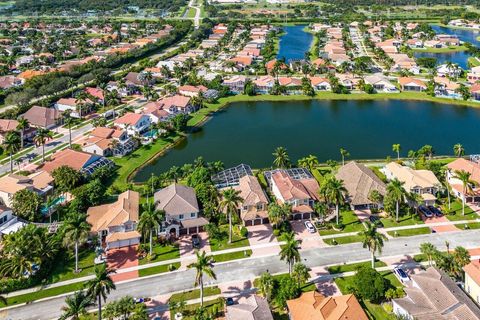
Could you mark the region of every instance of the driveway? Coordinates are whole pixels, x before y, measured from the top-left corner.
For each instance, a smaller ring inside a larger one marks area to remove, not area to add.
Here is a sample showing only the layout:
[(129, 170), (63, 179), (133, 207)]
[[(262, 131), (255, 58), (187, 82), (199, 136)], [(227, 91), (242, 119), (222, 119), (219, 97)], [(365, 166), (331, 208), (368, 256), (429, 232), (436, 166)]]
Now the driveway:
[[(438, 233), (441, 232), (446, 232), (459, 231), (459, 230), (455, 225), (451, 224), (452, 225), (432, 226), (429, 227), (434, 231)], [(450, 222), (445, 216), (439, 217), (433, 217), (429, 218), (425, 217), (422, 213), (422, 219), (425, 223), (427, 225), (437, 223), (441, 223)]]
[[(181, 261), (181, 269), (185, 269), (188, 264), (194, 260), (195, 254), (195, 250), (192, 246), (191, 235), (184, 235), (179, 240), (179, 244), (180, 258), (186, 259)], [(198, 234), (201, 240), (200, 245), (199, 251), (204, 251), (210, 254), (211, 250), (208, 240), (208, 235), (205, 231)]]
[[(333, 279), (329, 280), (325, 279), (320, 281), (315, 282), (316, 287), (318, 292), (327, 297), (330, 296), (338, 296), (342, 294), (340, 290)], [(329, 274), (325, 267), (319, 266), (321, 267), (312, 267), (310, 271), (309, 272), (310, 276), (314, 281), (321, 276), (324, 276)]]
[(266, 224), (262, 225), (252, 226), (247, 227), (249, 233), (248, 237), (249, 243), (251, 247), (253, 257), (266, 255), (277, 254), (280, 252), (280, 247), (276, 238), (273, 234), (273, 230), (271, 224)]
[(290, 223), (295, 234), (297, 239), (301, 241), (301, 249), (316, 248), (321, 247), (325, 247), (326, 245), (321, 238), (318, 232), (310, 233), (306, 228), (304, 224), (304, 220), (291, 220)]
[[(125, 247), (116, 249), (112, 249), (107, 252), (107, 267), (115, 270), (128, 268), (138, 266), (138, 257), (137, 252), (138, 246), (129, 246)], [(134, 270), (136, 271), (132, 271), (119, 274), (113, 274), (112, 277), (113, 281), (116, 282), (138, 278), (139, 276), (138, 270)]]
[(168, 301), (171, 295), (169, 294), (165, 294), (167, 295), (161, 295), (153, 297), (152, 296), (152, 300), (146, 303), (149, 319), (153, 319), (170, 320), (170, 312), (169, 310)]

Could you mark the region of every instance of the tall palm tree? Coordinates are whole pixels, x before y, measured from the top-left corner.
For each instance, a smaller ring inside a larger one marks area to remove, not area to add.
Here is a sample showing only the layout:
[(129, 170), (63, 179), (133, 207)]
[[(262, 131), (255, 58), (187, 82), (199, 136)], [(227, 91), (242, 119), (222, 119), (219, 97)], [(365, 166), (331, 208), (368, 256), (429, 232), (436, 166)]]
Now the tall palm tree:
[(333, 176), (328, 178), (322, 186), (321, 191), (324, 195), (327, 201), (328, 202), (335, 205), (336, 220), (336, 224), (339, 225), (339, 206), (344, 203), (344, 195), (347, 191), (342, 180), (338, 180)]
[(82, 316), (87, 313), (86, 308), (87, 308), (93, 305), (91, 297), (87, 296), (84, 291), (76, 291), (73, 295), (66, 297), (65, 302), (66, 305), (62, 307), (63, 315), (58, 319), (63, 320), (69, 319), (74, 320), (79, 320), (81, 315)]
[(62, 225), (62, 229), (64, 233), (63, 241), (65, 245), (69, 246), (73, 243), (75, 251), (75, 273), (79, 273), (78, 264), (78, 253), (79, 245), (85, 242), (88, 238), (89, 233), (91, 229), (91, 225), (86, 221), (86, 215), (81, 213), (74, 213), (69, 215)]
[(307, 168), (311, 171), (309, 172), (313, 172), (313, 170), (319, 163), (318, 159), (317, 157), (313, 155), (310, 155), (308, 156), (298, 160), (298, 165), (301, 167)]
[(345, 158), (350, 156), (350, 154), (346, 149), (342, 148), (340, 148), (340, 151), (342, 159), (342, 165), (345, 165)]
[(472, 185), (476, 183), (470, 179), (471, 175), (471, 173), (463, 170), (455, 170), (455, 178), (456, 178), (462, 182), (463, 195), (462, 198), (462, 215), (465, 215), (465, 208), (466, 198), (467, 194), (474, 192), (473, 191)]
[(20, 134), (21, 148), (22, 150), (24, 147), (24, 136), (25, 130), (29, 128), (30, 124), (28, 120), (23, 117), (21, 117), (17, 120), (18, 122), (16, 129), (19, 130)]
[(108, 295), (111, 291), (117, 289), (113, 281), (110, 276), (114, 271), (107, 268), (105, 264), (95, 266), (95, 278), (89, 280), (86, 284), (87, 291), (87, 295), (93, 300), (98, 299), (98, 319), (101, 320), (102, 318), (102, 297), (105, 302)]
[(437, 255), (438, 251), (434, 245), (430, 243), (426, 242), (428, 243), (422, 243), (420, 246), (420, 251), (427, 259), (430, 267), (431, 265), (432, 267), (432, 262), (435, 255), (436, 253)]
[(456, 144), (455, 144), (453, 148), (454, 154), (454, 155), (458, 157), (462, 157), (465, 153), (465, 150), (462, 144), (458, 143)]
[(400, 156), (401, 146), (400, 144), (393, 144), (392, 147), (392, 151), (396, 152), (397, 154), (397, 160), (400, 160)]
[(195, 269), (196, 271), (195, 283), (193, 284), (196, 286), (200, 286), (200, 303), (203, 308), (203, 290), (204, 282), (203, 278), (204, 274), (213, 279), (216, 279), (216, 275), (213, 270), (213, 264), (212, 257), (206, 255), (205, 250), (200, 254), (197, 250), (196, 253), (197, 261), (188, 265), (187, 268), (190, 269)]
[(375, 254), (377, 251), (380, 255), (384, 245), (384, 241), (388, 241), (387, 237), (383, 234), (378, 232), (375, 225), (374, 225), (369, 222), (365, 222), (366, 229), (359, 234), (362, 238), (363, 247), (368, 249), (371, 253), (371, 265), (373, 269), (375, 266)]
[(10, 161), (10, 171), (13, 172), (13, 154), (17, 152), (21, 146), (20, 137), (17, 132), (11, 131), (6, 134), (3, 144), (4, 149), (9, 153)]
[(143, 211), (140, 217), (139, 222), (137, 227), (140, 232), (144, 235), (149, 234), (149, 255), (152, 256), (153, 252), (153, 231), (159, 228), (161, 222), (164, 216), (164, 212), (161, 210), (157, 210), (155, 205), (153, 205), (149, 202), (143, 205)]
[(280, 252), (280, 256), (281, 260), (286, 260), (288, 264), (289, 270), (289, 274), (291, 274), (292, 268), (292, 267), (296, 261), (300, 261), (299, 244), (298, 240), (295, 239), (295, 235), (293, 232), (289, 232), (284, 235), (284, 241), (286, 242), (284, 246), (282, 248)]
[(391, 180), (389, 184), (387, 186), (387, 194), (389, 194), (395, 202), (396, 204), (396, 220), (398, 223), (399, 217), (399, 211), (400, 201), (402, 201), (406, 192), (403, 186), (405, 182), (402, 182), (395, 178), (395, 179)]
[(63, 120), (64, 126), (68, 128), (69, 130), (69, 147), (72, 148), (72, 132), (71, 130), (75, 122), (75, 120), (70, 114), (70, 112), (66, 112), (63, 116)]
[(42, 162), (45, 162), (45, 145), (47, 141), (53, 138), (53, 132), (48, 129), (40, 128), (39, 128), (35, 137), (34, 136), (34, 141), (36, 145), (41, 145), (42, 147)]
[(244, 201), (240, 196), (240, 191), (232, 188), (228, 189), (223, 191), (222, 194), (222, 198), (219, 204), (219, 211), (226, 211), (228, 215), (229, 223), (229, 243), (232, 243), (232, 214), (237, 212), (238, 206)]
[(274, 160), (273, 164), (278, 168), (287, 168), (290, 164), (290, 160), (287, 151), (288, 150), (284, 147), (277, 147), (272, 154), (274, 156)]

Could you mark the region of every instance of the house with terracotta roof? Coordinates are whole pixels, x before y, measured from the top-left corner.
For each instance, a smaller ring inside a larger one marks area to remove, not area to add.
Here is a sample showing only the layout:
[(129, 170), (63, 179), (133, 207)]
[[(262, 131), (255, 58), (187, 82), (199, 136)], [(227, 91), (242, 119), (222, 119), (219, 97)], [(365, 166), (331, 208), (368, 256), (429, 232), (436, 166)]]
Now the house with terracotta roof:
[(139, 218), (139, 208), (140, 196), (138, 192), (127, 190), (119, 195), (117, 201), (113, 203), (92, 207), (87, 210), (87, 222), (91, 224), (91, 234), (97, 234), (107, 249), (119, 248), (134, 245), (139, 245), (141, 236), (136, 229)]
[(98, 88), (91, 87), (87, 87), (84, 91), (93, 98), (94, 101), (95, 99), (98, 103), (103, 104), (104, 100), (104, 93), (102, 89)]
[(476, 259), (477, 260), (472, 260), (469, 264), (463, 267), (464, 274), (465, 284), (464, 288), (467, 293), (476, 303), (480, 303), (480, 260)]
[(27, 176), (23, 176), (14, 174), (7, 175), (0, 178), (0, 200), (4, 206), (11, 207), (14, 194), (17, 192), (25, 189), (33, 191), (43, 197), (53, 191), (53, 182), (54, 180), (51, 175), (47, 172), (42, 170), (33, 173)]
[(102, 127), (98, 127), (91, 131), (87, 139), (82, 143), (82, 151), (103, 156), (109, 156), (113, 155), (119, 157), (121, 157), (133, 151), (137, 146), (137, 142), (129, 136), (126, 131), (113, 128)]
[(224, 85), (228, 87), (232, 93), (236, 94), (243, 93), (245, 85), (247, 79), (245, 76), (241, 75), (235, 75), (224, 79), (223, 84)]
[(426, 320), (436, 319), (437, 320), (451, 320), (455, 319), (470, 320), (480, 320), (480, 309), (454, 281), (444, 272), (434, 267), (429, 267), (426, 271), (422, 271), (416, 274), (411, 275), (411, 285), (403, 288), (406, 294), (404, 298), (392, 299), (393, 311), (396, 315), (407, 317), (407, 319)]
[(436, 200), (436, 195), (441, 187), (441, 183), (432, 171), (428, 170), (418, 170), (405, 166), (400, 165), (396, 162), (390, 162), (383, 168), (380, 170), (387, 176), (385, 177), (389, 180), (397, 179), (405, 184), (403, 186), (408, 193), (412, 192), (418, 194), (423, 198), (425, 205), (434, 205)]
[(274, 320), (268, 302), (266, 299), (257, 295), (251, 295), (247, 298), (241, 297), (237, 303), (226, 307), (226, 320)]
[(187, 85), (183, 85), (178, 88), (178, 92), (182, 95), (190, 97), (196, 97), (198, 96), (200, 92), (205, 93), (208, 89), (208, 88), (202, 85), (197, 86)]
[(0, 77), (0, 88), (5, 90), (13, 87), (17, 87), (22, 85), (24, 81), (24, 80), (12, 75), (6, 75)]
[(75, 98), (61, 98), (55, 103), (54, 108), (61, 112), (69, 111), (72, 117), (79, 118), (90, 112), (92, 107), (94, 103), (89, 99), (84, 100), (86, 101), (81, 101)]
[(5, 137), (8, 132), (16, 131), (18, 129), (16, 129), (18, 125), (18, 121), (14, 120), (6, 119), (0, 119), (0, 143), (3, 143)]
[(314, 76), (313, 77), (309, 77), (311, 84), (316, 91), (330, 91), (331, 89), (330, 81), (326, 78)]
[(171, 114), (175, 114), (180, 113), (188, 114), (197, 110), (191, 103), (191, 98), (186, 96), (178, 95), (170, 96), (157, 101), (162, 105), (162, 108)]
[(182, 234), (187, 234), (196, 233), (203, 231), (203, 227), (209, 223), (208, 220), (200, 216), (200, 211), (195, 191), (193, 188), (175, 183), (155, 192), (154, 199), (157, 209), (165, 211), (165, 220), (162, 226), (162, 231), (168, 236), (177, 237)]
[(160, 122), (167, 121), (174, 115), (163, 109), (163, 103), (159, 101), (154, 101), (146, 104), (141, 112), (141, 113), (146, 115), (150, 117), (150, 122), (156, 124)]
[(88, 153), (67, 148), (57, 152), (52, 155), (50, 160), (43, 164), (42, 169), (46, 171), (51, 174), (56, 168), (63, 166), (67, 166), (82, 173), (86, 175), (90, 175), (97, 169), (103, 167), (112, 167), (114, 162), (102, 156)]
[(29, 122), (31, 126), (40, 128), (51, 129), (61, 124), (62, 118), (62, 112), (59, 111), (53, 108), (48, 108), (37, 106), (33, 106), (25, 113), (21, 117), (25, 118)]
[(373, 191), (376, 191), (384, 197), (386, 193), (386, 185), (371, 169), (360, 163), (352, 161), (339, 168), (335, 176), (337, 179), (342, 180), (347, 191), (346, 197), (347, 201), (353, 209), (375, 208), (382, 204), (375, 203), (370, 200), (370, 196)]
[(127, 112), (126, 114), (119, 118), (114, 121), (114, 125), (119, 128), (126, 131), (129, 135), (140, 135), (144, 133), (150, 129), (151, 124), (150, 117), (144, 114), (135, 113), (131, 112)]
[(476, 66), (471, 68), (470, 72), (467, 73), (467, 79), (469, 83), (473, 84), (479, 81), (480, 81), (480, 66)]
[[(475, 203), (480, 202), (480, 164), (472, 159), (468, 160), (463, 158), (459, 158), (447, 164), (447, 169), (446, 179), (450, 186), (452, 193), (458, 198), (467, 203)], [(457, 171), (464, 171), (470, 173), (470, 179), (477, 184), (471, 186), (472, 191), (467, 192), (466, 194), (464, 193), (463, 184), (457, 177), (456, 174)]]
[(419, 92), (424, 91), (428, 88), (425, 82), (421, 80), (409, 77), (400, 77), (398, 80), (400, 87), (402, 91), (410, 91)]
[(257, 93), (264, 94), (268, 94), (275, 84), (275, 80), (272, 76), (268, 75), (266, 76), (262, 76), (254, 80), (253, 82), (255, 86), (255, 90)]
[(353, 294), (327, 297), (316, 291), (304, 292), (298, 299), (287, 300), (287, 307), (290, 320), (305, 320), (309, 319), (322, 320), (367, 320), (369, 319), (365, 312), (356, 298)]
[(471, 94), (473, 99), (478, 100), (480, 100), (480, 83), (476, 83), (472, 85), (469, 90)]
[(265, 172), (265, 176), (272, 193), (276, 198), (277, 202), (281, 204), (288, 204), (292, 206), (292, 217), (295, 219), (305, 219), (310, 218), (313, 211), (313, 204), (321, 199), (319, 193), (320, 188), (318, 183), (308, 170), (303, 168), (294, 168), (292, 169), (278, 169)]

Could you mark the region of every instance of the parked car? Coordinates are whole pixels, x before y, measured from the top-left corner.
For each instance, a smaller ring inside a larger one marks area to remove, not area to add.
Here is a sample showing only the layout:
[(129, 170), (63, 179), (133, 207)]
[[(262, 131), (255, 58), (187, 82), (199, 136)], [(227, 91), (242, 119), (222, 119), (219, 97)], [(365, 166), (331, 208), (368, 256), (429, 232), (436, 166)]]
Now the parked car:
[(418, 207), (418, 208), (423, 215), (428, 218), (433, 217), (433, 213), (425, 206), (422, 205)]
[(151, 301), (151, 298), (147, 298), (149, 297), (145, 298), (135, 298), (135, 303), (138, 304), (139, 304)]
[(227, 297), (226, 300), (226, 305), (229, 306), (234, 305), (234, 301), (232, 297)]
[(193, 234), (191, 238), (192, 240), (192, 247), (195, 248), (200, 248), (200, 238), (198, 234)]
[(406, 282), (410, 281), (410, 277), (408, 275), (403, 269), (399, 267), (395, 267), (393, 270), (394, 273), (397, 277), (402, 283), (406, 283)]
[(370, 215), (369, 217), (369, 221), (377, 227), (379, 228), (383, 228), (384, 226), (380, 219), (376, 216)]
[(304, 222), (304, 224), (309, 233), (315, 233), (316, 231), (316, 230), (313, 224), (308, 220)]
[(432, 206), (428, 206), (428, 209), (436, 215), (434, 216), (441, 217), (443, 215), (441, 211), (441, 210), (436, 207)]

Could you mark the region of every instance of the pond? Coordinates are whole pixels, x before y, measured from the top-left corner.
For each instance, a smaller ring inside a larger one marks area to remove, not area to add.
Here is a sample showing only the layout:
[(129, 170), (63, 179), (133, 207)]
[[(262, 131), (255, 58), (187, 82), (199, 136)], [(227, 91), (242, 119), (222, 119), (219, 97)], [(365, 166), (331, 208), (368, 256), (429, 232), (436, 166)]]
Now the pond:
[(283, 26), (284, 35), (280, 37), (279, 47), (279, 51), (277, 55), (277, 59), (285, 58), (285, 61), (288, 62), (292, 60), (300, 60), (305, 58), (305, 52), (308, 52), (311, 46), (313, 39), (313, 35), (303, 30), (307, 25), (295, 25), (293, 26)]
[[(432, 57), (436, 58), (439, 65), (444, 64), (450, 61), (457, 64), (464, 69), (468, 69), (468, 59), (471, 55), (466, 51), (461, 52), (441, 53), (415, 52), (415, 58), (424, 57)], [(438, 34), (444, 34), (457, 35), (460, 40), (464, 42), (469, 42), (476, 46), (480, 46), (480, 41), (477, 40), (477, 38), (480, 34), (478, 31), (457, 29), (439, 26), (437, 25), (432, 25), (433, 30)]]
[(135, 181), (145, 181), (153, 173), (158, 174), (168, 170), (172, 165), (180, 166), (186, 163), (192, 163), (195, 158), (202, 156), (207, 161), (222, 160), (227, 167), (245, 163), (255, 168), (270, 167), (273, 160), (272, 151), (279, 146), (286, 146), (292, 162), (310, 154), (316, 155), (321, 162), (330, 159), (340, 160), (339, 148), (346, 148), (354, 159), (383, 158), (396, 155), (392, 151), (392, 144), (400, 142), (404, 157), (410, 149), (417, 149), (426, 144), (432, 145), (438, 155), (451, 154), (454, 143), (462, 143), (468, 152), (472, 153), (478, 150), (478, 123), (480, 123), (480, 109), (446, 105), (428, 102), (387, 100), (369, 101), (331, 101), (316, 100), (312, 101), (264, 102), (236, 103), (216, 114), (197, 132), (190, 135), (177, 146), (141, 170), (135, 177)]

